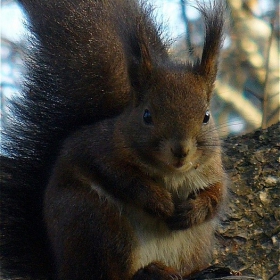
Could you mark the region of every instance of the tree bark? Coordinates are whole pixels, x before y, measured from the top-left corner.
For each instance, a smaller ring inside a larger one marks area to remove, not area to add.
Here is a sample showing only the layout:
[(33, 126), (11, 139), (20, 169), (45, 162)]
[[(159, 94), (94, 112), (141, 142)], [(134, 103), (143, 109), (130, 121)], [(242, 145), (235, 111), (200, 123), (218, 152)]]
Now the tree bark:
[(224, 165), (228, 175), (231, 193), (228, 205), (228, 216), (223, 222), (217, 234), (218, 244), (215, 254), (215, 262), (230, 268), (235, 271), (239, 271), (244, 275), (254, 275), (266, 280), (280, 280), (280, 178), (280, 152), (280, 123), (263, 130), (259, 130), (242, 136), (226, 138), (224, 142)]

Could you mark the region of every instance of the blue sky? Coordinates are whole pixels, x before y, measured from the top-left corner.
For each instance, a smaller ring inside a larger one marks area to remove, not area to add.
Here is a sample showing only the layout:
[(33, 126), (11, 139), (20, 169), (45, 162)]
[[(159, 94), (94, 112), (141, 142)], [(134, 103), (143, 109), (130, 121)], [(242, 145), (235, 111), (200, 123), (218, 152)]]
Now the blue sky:
[(8, 39), (12, 41), (16, 41), (24, 34), (25, 30), (23, 23), (24, 19), (23, 13), (19, 7), (16, 3), (12, 3), (10, 4), (2, 5), (1, 10), (1, 36)]

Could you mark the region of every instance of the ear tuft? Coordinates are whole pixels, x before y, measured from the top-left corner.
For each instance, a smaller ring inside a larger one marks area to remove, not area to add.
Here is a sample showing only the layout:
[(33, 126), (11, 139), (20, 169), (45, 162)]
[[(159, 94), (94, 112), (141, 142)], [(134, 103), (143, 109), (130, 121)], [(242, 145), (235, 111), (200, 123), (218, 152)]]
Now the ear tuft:
[(143, 29), (141, 22), (138, 26), (137, 34), (139, 47), (140, 51), (140, 74), (147, 78), (150, 77), (152, 70), (152, 62), (148, 44), (149, 41), (145, 32)]
[(136, 97), (137, 103), (144, 99), (144, 96), (151, 83), (151, 76), (153, 68), (152, 60), (150, 51), (149, 46), (149, 39), (143, 24), (140, 18), (137, 26), (137, 30), (135, 38), (135, 59), (132, 64), (130, 68), (130, 75), (131, 83), (132, 87), (136, 90)]
[(202, 15), (204, 19), (205, 27), (205, 35), (204, 42), (203, 51), (201, 59), (195, 66), (195, 70), (201, 75), (206, 78), (208, 84), (211, 86), (214, 84), (216, 78), (218, 66), (218, 61), (219, 55), (223, 40), (223, 32), (225, 19), (224, 18), (225, 10), (225, 6), (221, 1), (215, 0), (208, 6), (201, 4), (198, 5), (198, 9)]

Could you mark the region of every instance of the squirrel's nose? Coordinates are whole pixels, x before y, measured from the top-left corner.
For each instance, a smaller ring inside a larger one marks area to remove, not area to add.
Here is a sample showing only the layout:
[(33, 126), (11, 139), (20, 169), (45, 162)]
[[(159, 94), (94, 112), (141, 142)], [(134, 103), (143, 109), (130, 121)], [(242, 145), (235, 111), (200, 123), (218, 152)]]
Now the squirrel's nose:
[(172, 146), (171, 151), (174, 156), (175, 157), (179, 159), (184, 159), (187, 155), (188, 154), (188, 150), (182, 145), (177, 145), (173, 147)]

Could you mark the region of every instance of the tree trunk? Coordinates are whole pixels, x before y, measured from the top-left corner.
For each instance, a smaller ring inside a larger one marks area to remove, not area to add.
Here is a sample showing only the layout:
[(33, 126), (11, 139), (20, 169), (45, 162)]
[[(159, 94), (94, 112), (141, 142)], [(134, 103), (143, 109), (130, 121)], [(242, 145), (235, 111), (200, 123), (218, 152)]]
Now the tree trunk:
[(216, 250), (215, 255), (215, 262), (240, 272), (244, 275), (255, 275), (265, 280), (280, 280), (280, 178), (280, 155), (279, 151), (280, 147), (280, 122), (264, 130), (260, 130), (241, 136), (227, 138), (224, 142), (224, 164), (228, 174), (231, 195), (229, 201), (229, 207), (228, 216), (223, 222), (217, 235), (219, 245)]

